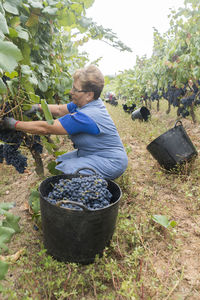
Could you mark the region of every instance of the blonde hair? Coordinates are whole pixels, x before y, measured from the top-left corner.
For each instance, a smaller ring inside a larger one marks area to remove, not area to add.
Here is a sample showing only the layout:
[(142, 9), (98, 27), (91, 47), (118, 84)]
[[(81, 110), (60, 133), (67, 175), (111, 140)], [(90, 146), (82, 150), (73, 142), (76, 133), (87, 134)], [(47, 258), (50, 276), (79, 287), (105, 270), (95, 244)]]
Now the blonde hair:
[(94, 65), (90, 65), (86, 67), (76, 70), (74, 74), (73, 75), (73, 79), (76, 80), (78, 79), (80, 81), (82, 89), (87, 90), (85, 91), (90, 91), (94, 92), (94, 99), (98, 99), (99, 98), (104, 86), (104, 77), (100, 70)]

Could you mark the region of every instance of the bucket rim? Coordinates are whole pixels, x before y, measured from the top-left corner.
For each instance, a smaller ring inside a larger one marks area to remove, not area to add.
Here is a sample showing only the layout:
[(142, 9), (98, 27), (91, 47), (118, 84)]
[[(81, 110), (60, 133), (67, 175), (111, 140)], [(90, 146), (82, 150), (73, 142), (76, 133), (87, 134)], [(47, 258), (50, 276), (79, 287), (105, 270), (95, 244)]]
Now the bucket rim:
[(178, 129), (179, 130), (181, 126), (181, 129), (185, 132), (183, 133), (187, 134), (183, 126), (184, 125), (178, 125), (176, 126), (172, 128), (171, 128), (160, 135), (148, 144), (146, 148), (148, 149), (150, 146), (156, 142), (157, 142), (166, 135), (171, 132)]

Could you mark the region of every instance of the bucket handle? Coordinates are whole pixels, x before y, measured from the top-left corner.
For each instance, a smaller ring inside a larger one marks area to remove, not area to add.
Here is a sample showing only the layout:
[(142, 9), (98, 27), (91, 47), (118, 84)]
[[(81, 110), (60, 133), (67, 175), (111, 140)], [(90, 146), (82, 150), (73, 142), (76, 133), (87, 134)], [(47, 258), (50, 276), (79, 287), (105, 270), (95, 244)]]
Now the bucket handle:
[(181, 120), (177, 120), (175, 123), (174, 127), (176, 127), (179, 122), (182, 127), (182, 123)]
[(80, 172), (82, 170), (90, 170), (96, 175), (97, 174), (95, 170), (91, 168), (87, 167), (82, 167), (84, 168), (80, 168), (73, 174), (77, 175), (81, 175)]
[[(62, 203), (75, 205), (80, 207), (84, 209), (82, 210), (89, 211), (90, 211), (86, 206), (78, 202), (67, 200), (60, 200), (62, 201), (58, 201), (56, 204), (56, 206), (60, 207)], [(62, 207), (62, 208), (67, 209), (69, 208)]]

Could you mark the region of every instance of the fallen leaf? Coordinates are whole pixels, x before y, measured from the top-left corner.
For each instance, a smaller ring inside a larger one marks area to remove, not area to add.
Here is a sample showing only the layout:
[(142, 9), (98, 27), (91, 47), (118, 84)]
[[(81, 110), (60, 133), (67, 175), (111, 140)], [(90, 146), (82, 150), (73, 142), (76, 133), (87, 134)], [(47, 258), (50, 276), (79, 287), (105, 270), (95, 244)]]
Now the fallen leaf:
[(19, 211), (25, 211), (30, 209), (30, 207), (28, 203), (29, 202), (25, 202), (24, 204), (23, 202), (23, 206), (22, 204), (19, 209), (21, 210)]
[(1, 256), (0, 255), (0, 260), (5, 261), (12, 263), (16, 262), (19, 258), (20, 256), (24, 254), (25, 250), (25, 248), (23, 248), (21, 249), (14, 254), (13, 255)]

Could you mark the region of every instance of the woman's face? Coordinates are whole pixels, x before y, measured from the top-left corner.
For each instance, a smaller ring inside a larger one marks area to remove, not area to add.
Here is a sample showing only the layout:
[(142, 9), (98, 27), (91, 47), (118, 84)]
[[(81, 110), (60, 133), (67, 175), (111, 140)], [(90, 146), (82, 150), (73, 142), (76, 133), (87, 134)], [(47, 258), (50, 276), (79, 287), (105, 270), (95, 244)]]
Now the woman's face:
[(70, 92), (72, 101), (79, 107), (81, 107), (88, 103), (92, 100), (91, 97), (91, 92), (87, 92), (86, 90), (82, 89), (80, 81), (77, 79), (75, 80), (74, 81), (73, 86)]

